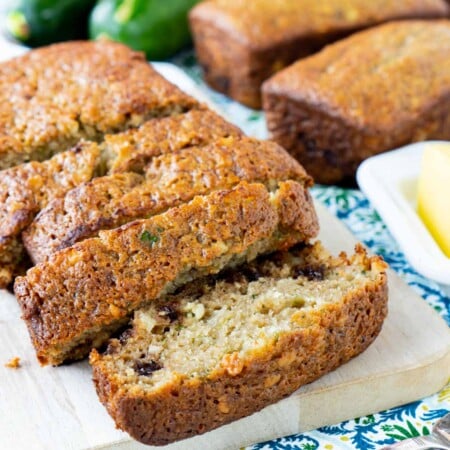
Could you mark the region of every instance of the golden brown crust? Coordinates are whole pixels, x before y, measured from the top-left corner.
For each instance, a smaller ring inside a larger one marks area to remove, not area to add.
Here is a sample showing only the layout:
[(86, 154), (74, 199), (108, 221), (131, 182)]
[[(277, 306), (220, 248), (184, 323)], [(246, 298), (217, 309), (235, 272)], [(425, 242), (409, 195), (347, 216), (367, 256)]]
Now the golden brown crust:
[[(63, 198), (54, 201), (45, 208), (31, 225), (23, 234), (23, 240), (27, 250), (35, 264), (44, 261), (53, 253), (89, 237), (97, 235), (100, 230), (111, 229), (138, 218), (145, 218), (161, 213), (169, 208), (191, 200), (196, 195), (205, 195), (215, 190), (232, 188), (241, 181), (259, 182), (269, 187), (276, 186), (279, 181), (294, 180), (308, 187), (312, 181), (300, 165), (278, 145), (270, 142), (263, 142), (248, 138), (238, 138), (226, 137), (204, 147), (190, 147), (180, 151), (155, 157), (145, 168), (145, 176), (129, 173), (98, 178), (71, 191)], [(300, 212), (292, 208), (284, 208), (292, 215), (283, 219), (287, 229), (297, 223), (307, 228), (312, 224), (301, 222), (297, 216)], [(312, 211), (313, 206), (311, 198), (307, 197), (302, 202), (310, 208), (308, 217), (315, 217)], [(301, 186), (299, 195), (310, 195)]]
[(146, 217), (146, 213), (159, 207), (165, 211), (165, 205), (156, 202), (151, 195), (141, 198), (139, 188), (144, 182), (144, 177), (135, 173), (118, 174), (97, 178), (88, 183), (84, 183), (68, 193), (64, 198), (56, 199), (49, 204), (23, 233), (22, 238), (26, 249), (35, 265), (46, 260), (50, 255), (60, 250), (92, 236), (96, 236), (100, 230), (112, 229), (130, 221), (134, 218), (141, 218)]
[[(384, 264), (377, 258), (367, 260), (379, 274), (374, 280), (368, 279), (364, 286), (331, 303), (299, 316), (304, 327), (282, 335), (276, 342), (269, 341), (262, 347), (257, 348), (247, 359), (239, 361), (239, 370), (224, 366), (205, 377), (188, 378), (182, 374), (178, 377), (153, 390), (137, 385), (126, 385), (118, 372), (111, 371), (111, 366), (106, 363), (107, 358), (93, 349), (90, 360), (94, 374), (93, 378), (99, 397), (118, 426), (140, 442), (152, 445), (162, 445), (203, 433), (253, 413), (291, 394), (300, 387), (333, 370), (365, 350), (378, 335), (387, 312), (387, 281)], [(337, 264), (349, 264), (344, 255)], [(365, 259), (365, 252), (360, 248), (356, 251)]]
[(265, 83), (263, 88), (264, 104), (268, 126), (273, 138), (301, 162), (318, 183), (335, 183), (353, 179), (357, 166), (369, 156), (416, 141), (427, 139), (450, 139), (450, 51), (447, 44), (450, 38), (450, 20), (435, 21), (409, 21), (386, 24), (367, 31), (361, 32), (328, 47), (318, 54), (297, 63), (281, 72)]
[(375, 25), (389, 20), (446, 17), (449, 13), (449, 7), (444, 0), (415, 1), (399, 1), (387, 0), (375, 2), (368, 2), (364, 0), (331, 0), (318, 2), (314, 0), (260, 0), (249, 2), (239, 0), (231, 2), (227, 0), (214, 0), (200, 3), (191, 11), (190, 20), (198, 59), (204, 70), (206, 81), (216, 89), (249, 106), (257, 108), (261, 106), (260, 89), (262, 82), (273, 74), (298, 59), (318, 51), (322, 47), (355, 31)]
[[(298, 202), (286, 205), (304, 212), (306, 216), (314, 213), (314, 218), (300, 216), (299, 220), (310, 224), (308, 229), (301, 229), (294, 222), (289, 230), (281, 231), (280, 218), (289, 216), (280, 195), (291, 197), (290, 189), (273, 193), (271, 197), (263, 185), (242, 183), (232, 190), (217, 191), (207, 196), (194, 198), (190, 203), (171, 209), (165, 213), (145, 220), (139, 220), (110, 231), (102, 231), (98, 238), (91, 238), (52, 255), (47, 262), (38, 265), (28, 271), (26, 277), (16, 278), (15, 293), (20, 304), (41, 364), (61, 364), (66, 358), (82, 358), (89, 349), (101, 345), (111, 332), (122, 324), (134, 309), (185, 282), (245, 260), (252, 260), (259, 254), (278, 249), (285, 249), (297, 242), (309, 240), (317, 235), (318, 226), (314, 211), (304, 207), (304, 195), (296, 196)], [(288, 183), (296, 190), (296, 182)]]
[(81, 142), (71, 150), (59, 154), (44, 162), (32, 162), (14, 167), (0, 172), (0, 236), (4, 237), (17, 235), (30, 223), (36, 213), (48, 204), (49, 200), (60, 196), (76, 186), (93, 178), (99, 164), (100, 152), (97, 144), (89, 142)]
[(147, 64), (143, 54), (135, 52), (120, 44), (109, 42), (68, 42), (34, 50), (21, 57), (2, 63), (0, 73), (0, 114), (2, 118), (0, 129), (0, 170), (32, 160), (43, 160), (74, 145), (82, 138), (98, 140), (106, 133), (111, 133), (137, 126), (152, 117), (163, 116), (197, 107), (198, 103), (163, 78)]
[(44, 162), (32, 162), (11, 168), (0, 172), (0, 272), (0, 289), (8, 286), (17, 272), (21, 261), (26, 257), (20, 237), (21, 231), (30, 224), (37, 212), (46, 205), (53, 198), (59, 197), (69, 190), (83, 182), (88, 181), (93, 177), (99, 163), (100, 153), (97, 144), (88, 142), (80, 142), (76, 147), (69, 151), (63, 152)]
[[(193, 110), (186, 113), (163, 118), (149, 120), (139, 127), (122, 133), (105, 136), (105, 142), (99, 145), (91, 142), (81, 142), (71, 150), (63, 152), (44, 162), (30, 162), (0, 172), (0, 239), (15, 239), (15, 244), (20, 242), (19, 235), (30, 223), (39, 211), (45, 207), (53, 199), (62, 197), (67, 191), (104, 173), (117, 173), (130, 170), (142, 172), (145, 166), (154, 156), (175, 151), (191, 145), (204, 145), (221, 137), (241, 135), (241, 131), (213, 112), (200, 106), (199, 110)], [(14, 272), (12, 261), (18, 261), (15, 254), (11, 254), (11, 249), (0, 245), (0, 266), (3, 270), (3, 275), (0, 279), (0, 289), (10, 283)], [(7, 257), (8, 267), (2, 262)]]
[(217, 114), (201, 106), (198, 110), (193, 110), (181, 115), (156, 119), (147, 122), (136, 129), (129, 130), (123, 133), (105, 136), (103, 148), (108, 157), (107, 166), (109, 173), (120, 173), (129, 171), (142, 172), (145, 166), (154, 157), (168, 153), (172, 153), (191, 146), (203, 146), (223, 137), (235, 137), (243, 135), (241, 130), (226, 121)]

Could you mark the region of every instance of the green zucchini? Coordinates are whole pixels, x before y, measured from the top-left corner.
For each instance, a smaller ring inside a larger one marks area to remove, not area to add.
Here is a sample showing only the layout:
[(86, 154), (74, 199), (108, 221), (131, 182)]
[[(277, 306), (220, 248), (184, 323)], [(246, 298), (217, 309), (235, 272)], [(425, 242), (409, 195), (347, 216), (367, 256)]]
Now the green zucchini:
[(8, 12), (6, 20), (6, 27), (9, 33), (16, 39), (25, 44), (33, 47), (50, 44), (54, 42), (69, 40), (87, 38), (87, 22), (89, 13), (95, 4), (95, 0), (16, 0), (13, 6)]
[(191, 40), (187, 17), (189, 11), (199, 0), (99, 0), (91, 14), (89, 24), (89, 34), (92, 39), (106, 38), (123, 43), (134, 49), (145, 52), (148, 59), (155, 60), (166, 59), (189, 44)]

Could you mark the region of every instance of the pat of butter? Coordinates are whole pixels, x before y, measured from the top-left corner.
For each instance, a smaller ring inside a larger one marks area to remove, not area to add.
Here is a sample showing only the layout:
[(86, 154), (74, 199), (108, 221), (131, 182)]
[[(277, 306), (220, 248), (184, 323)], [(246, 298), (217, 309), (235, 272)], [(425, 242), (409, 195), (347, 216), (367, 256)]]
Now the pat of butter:
[(438, 244), (446, 256), (450, 258), (450, 142), (425, 148), (423, 156), (422, 163), (418, 186), (418, 211), (419, 215)]

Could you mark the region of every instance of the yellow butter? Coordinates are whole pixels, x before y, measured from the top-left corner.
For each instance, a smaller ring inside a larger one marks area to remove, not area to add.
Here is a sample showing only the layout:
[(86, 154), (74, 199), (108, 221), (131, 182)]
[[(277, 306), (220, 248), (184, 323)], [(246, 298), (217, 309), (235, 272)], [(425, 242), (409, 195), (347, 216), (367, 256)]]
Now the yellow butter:
[(446, 256), (450, 257), (450, 142), (427, 146), (423, 155), (421, 170), (418, 185), (418, 213), (432, 235)]

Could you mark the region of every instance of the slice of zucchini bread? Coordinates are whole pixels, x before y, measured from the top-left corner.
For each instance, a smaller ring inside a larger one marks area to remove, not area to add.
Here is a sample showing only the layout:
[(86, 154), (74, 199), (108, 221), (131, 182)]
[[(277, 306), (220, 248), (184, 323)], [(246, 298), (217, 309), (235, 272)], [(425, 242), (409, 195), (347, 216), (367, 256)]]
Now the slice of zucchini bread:
[(157, 73), (147, 62), (144, 55), (133, 51), (123, 45), (111, 42), (90, 42), (86, 41), (57, 44), (32, 51), (21, 57), (2, 63), (0, 69), (0, 170), (33, 160), (42, 161), (74, 145), (81, 139), (101, 140), (104, 134), (116, 132), (139, 125), (150, 118), (172, 115), (198, 107), (198, 102), (181, 91)]
[(334, 369), (365, 350), (378, 335), (387, 312), (387, 287), (386, 266), (380, 257), (369, 257), (360, 245), (353, 256), (330, 257), (320, 244), (304, 247), (260, 258), (255, 262), (186, 286), (173, 294), (164, 296), (147, 307), (135, 312), (132, 326), (117, 339), (112, 339), (103, 355), (93, 349), (90, 359), (98, 395), (119, 428), (145, 444), (162, 445), (202, 433), (253, 413), (289, 395), (303, 385)]
[(259, 182), (269, 187), (275, 187), (279, 181), (295, 180), (307, 187), (312, 186), (312, 180), (298, 163), (283, 149), (276, 144), (243, 137), (226, 137), (204, 147), (189, 147), (178, 152), (165, 154), (155, 158), (146, 166), (144, 176), (133, 173), (115, 174), (85, 183), (67, 193), (65, 197), (53, 201), (43, 210), (23, 234), (23, 242), (34, 264), (44, 261), (53, 253), (89, 237), (96, 236), (100, 230), (111, 229), (138, 218), (146, 218), (161, 213), (169, 208), (191, 200), (194, 196), (207, 194), (215, 190), (231, 188), (241, 181)]
[(87, 239), (52, 255), (47, 261), (30, 269), (25, 277), (16, 278), (15, 292), (41, 364), (60, 364), (66, 360), (84, 357), (91, 348), (100, 346), (113, 332), (126, 323), (134, 310), (187, 282), (255, 258), (260, 254), (288, 248), (298, 242), (308, 241), (316, 236), (318, 231), (317, 219), (308, 190), (303, 185), (293, 181), (284, 181), (270, 188), (258, 183), (241, 183), (231, 190), (220, 190), (205, 196), (197, 196), (190, 202), (148, 219), (137, 220), (114, 230), (100, 232), (99, 237)]
[[(0, 172), (0, 271), (4, 272), (0, 279), (0, 288), (4, 288), (11, 282), (17, 267), (25, 256), (20, 234), (32, 221), (38, 212), (45, 207), (51, 200), (62, 197), (69, 190), (98, 176), (129, 171), (143, 172), (145, 166), (152, 158), (161, 154), (172, 152), (194, 145), (201, 147), (222, 137), (241, 136), (241, 131), (210, 110), (200, 107), (199, 109), (168, 117), (149, 120), (139, 127), (118, 134), (105, 136), (105, 142), (98, 144), (88, 141), (78, 143), (73, 149), (58, 154), (43, 162), (32, 161)], [(133, 178), (137, 176), (130, 174), (123, 177)]]

